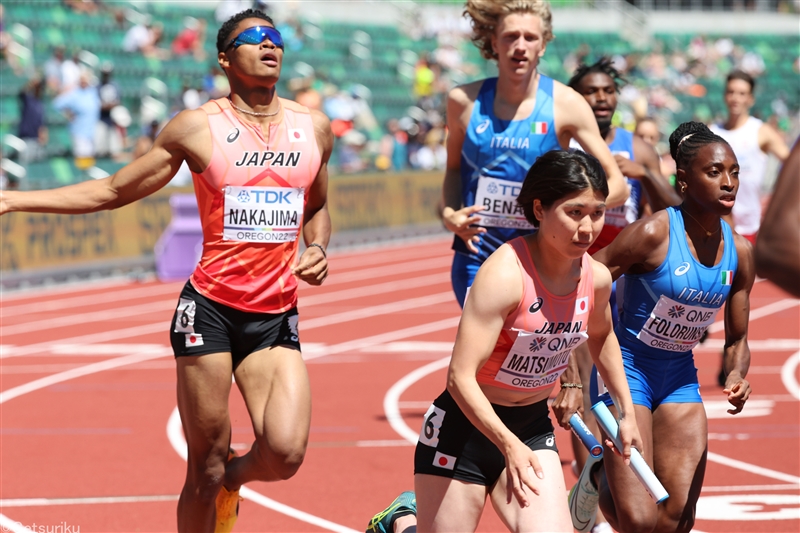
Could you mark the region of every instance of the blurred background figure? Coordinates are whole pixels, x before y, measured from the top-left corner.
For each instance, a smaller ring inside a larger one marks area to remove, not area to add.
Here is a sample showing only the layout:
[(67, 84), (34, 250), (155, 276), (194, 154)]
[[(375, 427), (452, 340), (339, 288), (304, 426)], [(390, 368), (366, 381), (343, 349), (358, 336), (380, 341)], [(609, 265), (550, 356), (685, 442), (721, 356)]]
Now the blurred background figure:
[(95, 133), (100, 117), (101, 102), (97, 89), (91, 85), (90, 74), (83, 72), (79, 78), (79, 83), (77, 87), (58, 96), (53, 102), (53, 107), (67, 116), (69, 122), (71, 149), (77, 167), (83, 169), (90, 167), (94, 164), (95, 152)]
[(45, 80), (38, 76), (31, 79), (27, 85), (20, 91), (19, 96), (21, 107), (20, 119), (17, 134), (25, 142), (26, 146), (20, 157), (21, 163), (25, 164), (39, 160), (45, 157), (48, 140), (48, 130), (45, 123), (45, 108), (43, 99), (45, 88)]
[(668, 148), (661, 140), (662, 136), (656, 119), (652, 117), (646, 116), (637, 121), (634, 133), (655, 149), (659, 157), (661, 174), (669, 180), (670, 184), (674, 187), (675, 183), (676, 166), (674, 161), (669, 153)]
[(171, 46), (171, 50), (174, 55), (179, 57), (191, 54), (195, 60), (200, 61), (205, 60), (206, 54), (203, 48), (204, 44), (207, 22), (203, 19), (197, 19), (193, 17), (185, 17), (184, 22), (184, 26), (172, 42)]
[(100, 101), (100, 118), (97, 124), (95, 139), (96, 157), (108, 157), (116, 159), (120, 157), (123, 151), (127, 146), (127, 129), (131, 121), (130, 113), (121, 106), (121, 95), (119, 87), (112, 79), (113, 71), (113, 63), (107, 62), (102, 65), (100, 81), (98, 88), (98, 93)]

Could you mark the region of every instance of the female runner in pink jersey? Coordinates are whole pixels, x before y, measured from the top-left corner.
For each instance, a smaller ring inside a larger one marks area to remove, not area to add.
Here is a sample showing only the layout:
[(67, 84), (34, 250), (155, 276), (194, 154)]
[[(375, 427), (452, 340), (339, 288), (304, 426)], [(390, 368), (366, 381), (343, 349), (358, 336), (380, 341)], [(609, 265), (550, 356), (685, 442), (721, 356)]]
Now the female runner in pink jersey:
[(621, 453), (627, 462), (632, 444), (641, 450), (641, 437), (632, 415), (633, 407), (608, 306), (611, 280), (608, 270), (585, 253), (602, 228), (608, 188), (604, 172), (598, 160), (581, 152), (551, 151), (538, 158), (527, 174), (518, 200), (529, 222), (539, 228), (536, 233), (514, 239), (499, 248), (482, 264), (466, 300), (448, 373), (446, 390), (437, 398), (427, 412), (415, 454), (415, 480), (418, 531), (475, 531), (488, 495), (502, 521), (513, 531), (573, 532), (567, 503), (565, 485), (546, 400), (567, 366), (571, 350), (587, 340), (592, 357), (621, 411), (620, 429), (624, 445)]

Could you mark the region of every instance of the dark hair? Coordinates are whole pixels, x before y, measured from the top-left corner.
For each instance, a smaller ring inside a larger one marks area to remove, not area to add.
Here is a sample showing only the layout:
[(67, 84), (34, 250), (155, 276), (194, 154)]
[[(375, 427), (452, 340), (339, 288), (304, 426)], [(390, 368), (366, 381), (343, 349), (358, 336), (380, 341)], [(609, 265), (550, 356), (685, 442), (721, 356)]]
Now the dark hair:
[(741, 70), (737, 69), (729, 73), (726, 79), (726, 89), (729, 82), (736, 79), (746, 81), (749, 85), (751, 94), (754, 94), (755, 86), (755, 79), (749, 74)]
[(684, 122), (678, 126), (669, 138), (670, 152), (676, 163), (676, 168), (686, 169), (688, 165), (701, 147), (709, 144), (722, 143), (728, 145), (727, 141), (721, 137), (713, 133), (705, 124), (697, 122)]
[(602, 56), (598, 61), (593, 64), (589, 65), (582, 63), (577, 69), (567, 85), (577, 91), (577, 86), (580, 82), (587, 74), (595, 72), (606, 74), (611, 78), (615, 86), (618, 91), (620, 86), (627, 83), (620, 73), (613, 65), (612, 59), (606, 56)]
[(606, 198), (609, 191), (605, 172), (599, 161), (591, 155), (579, 150), (572, 151), (554, 150), (540, 156), (528, 171), (517, 199), (517, 203), (521, 206), (525, 217), (535, 227), (539, 227), (539, 222), (533, 214), (533, 203), (535, 199), (539, 199), (543, 207), (549, 207), (562, 198), (572, 193), (590, 188), (601, 192)]
[(231, 38), (231, 34), (235, 29), (240, 21), (250, 18), (256, 18), (264, 20), (274, 27), (274, 23), (271, 17), (259, 10), (253, 9), (248, 9), (238, 13), (223, 23), (218, 32), (216, 44), (218, 52), (223, 52), (225, 48)]

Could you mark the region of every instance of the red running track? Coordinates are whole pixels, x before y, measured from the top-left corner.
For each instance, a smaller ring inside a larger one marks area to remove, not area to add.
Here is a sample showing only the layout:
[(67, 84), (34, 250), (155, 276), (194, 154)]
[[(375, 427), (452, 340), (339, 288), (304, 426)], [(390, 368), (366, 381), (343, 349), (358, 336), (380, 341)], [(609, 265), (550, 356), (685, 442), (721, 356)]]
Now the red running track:
[[(186, 467), (178, 451), (182, 438), (175, 412), (175, 372), (166, 332), (182, 283), (115, 281), (10, 294), (2, 296), (2, 358), (0, 362), (0, 525), (4, 531), (26, 531), (23, 527), (50, 527), (50, 531), (174, 531), (176, 502)], [(413, 488), (412, 441), (429, 402), (443, 389), (446, 360), (455, 334), (459, 311), (449, 285), (450, 249), (446, 239), (331, 255), (331, 275), (322, 288), (302, 287), (300, 301), (302, 339), (312, 385), (313, 413), (309, 450), (300, 474), (285, 483), (250, 485), (235, 531), (363, 531), (370, 517), (403, 490)], [(750, 339), (753, 358), (749, 377), (755, 391), (742, 416), (726, 415), (723, 395), (715, 383), (723, 334), (720, 323), (696, 355), (702, 389), (709, 414), (710, 460), (698, 512), (698, 532), (800, 532), (800, 378), (800, 305), (766, 281), (757, 283), (751, 301)], [(235, 389), (231, 396), (234, 447), (246, 450), (253, 436), (241, 397)], [(568, 486), (574, 482), (568, 433), (556, 430)], [(491, 509), (486, 510), (480, 531), (505, 530)]]

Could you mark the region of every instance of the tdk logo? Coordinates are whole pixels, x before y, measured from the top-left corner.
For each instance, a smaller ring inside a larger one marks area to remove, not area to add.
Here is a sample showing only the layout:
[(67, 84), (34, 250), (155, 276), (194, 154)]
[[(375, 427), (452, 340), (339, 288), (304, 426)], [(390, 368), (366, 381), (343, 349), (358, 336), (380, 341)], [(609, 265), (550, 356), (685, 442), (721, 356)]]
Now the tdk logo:
[[(275, 191), (251, 191), (250, 193), (254, 198), (254, 203), (273, 204), (290, 204), (290, 194), (295, 191), (289, 190), (279, 192)], [(248, 202), (252, 200), (249, 196), (246, 200), (242, 199), (242, 194), (241, 192), (238, 199), (242, 202)], [(248, 193), (243, 190), (244, 195)]]

